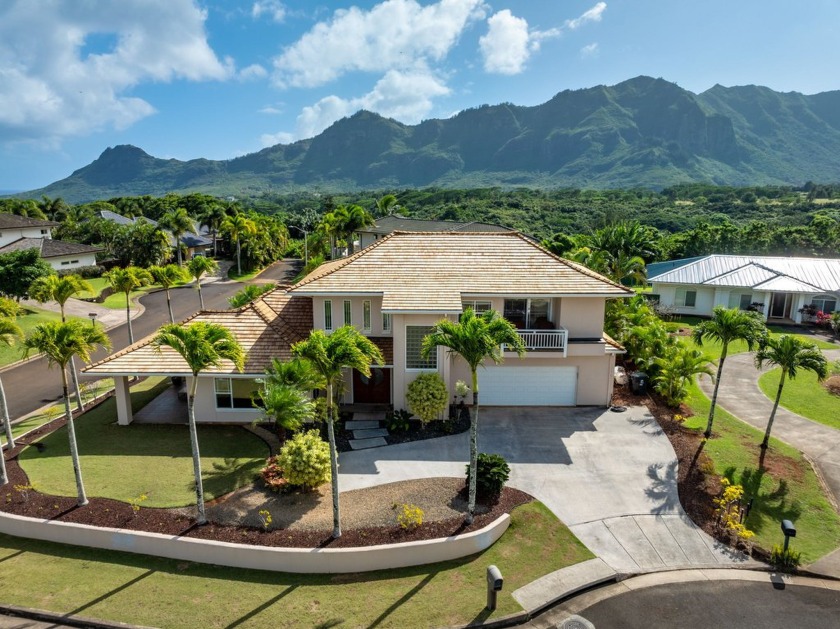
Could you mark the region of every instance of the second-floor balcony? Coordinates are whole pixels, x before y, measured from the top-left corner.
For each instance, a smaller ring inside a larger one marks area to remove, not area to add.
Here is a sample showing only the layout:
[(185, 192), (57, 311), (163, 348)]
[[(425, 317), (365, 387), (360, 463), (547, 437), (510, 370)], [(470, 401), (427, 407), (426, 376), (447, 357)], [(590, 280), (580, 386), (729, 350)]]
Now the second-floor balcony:
[(528, 351), (542, 350), (543, 351), (553, 351), (566, 353), (568, 337), (568, 330), (561, 327), (557, 329), (519, 329), (517, 331), (525, 346)]

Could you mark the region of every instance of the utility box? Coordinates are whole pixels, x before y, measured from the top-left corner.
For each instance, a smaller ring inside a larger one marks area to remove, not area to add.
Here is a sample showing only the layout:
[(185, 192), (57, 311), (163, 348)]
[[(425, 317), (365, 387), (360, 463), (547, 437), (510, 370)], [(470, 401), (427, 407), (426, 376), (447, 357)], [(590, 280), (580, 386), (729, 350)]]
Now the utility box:
[(640, 371), (636, 371), (631, 374), (631, 389), (634, 394), (639, 395), (643, 395), (647, 393), (649, 378), (647, 374)]

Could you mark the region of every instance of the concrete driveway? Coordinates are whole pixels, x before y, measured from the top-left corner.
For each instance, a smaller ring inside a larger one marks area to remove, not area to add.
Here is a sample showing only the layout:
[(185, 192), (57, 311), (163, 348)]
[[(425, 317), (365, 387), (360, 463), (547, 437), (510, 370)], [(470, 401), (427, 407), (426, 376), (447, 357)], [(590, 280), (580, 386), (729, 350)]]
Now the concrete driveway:
[[(590, 549), (619, 573), (635, 573), (666, 568), (728, 564), (744, 560), (704, 534), (687, 518), (679, 503), (676, 480), (677, 462), (670, 442), (643, 406), (619, 413), (589, 408), (510, 408), (481, 409), (479, 424), (479, 451), (502, 454), (511, 466), (510, 485), (533, 495), (549, 507)], [(464, 477), (468, 448), (467, 433), (443, 438), (345, 453), (340, 456), (340, 486), (343, 491), (414, 478), (445, 476)]]

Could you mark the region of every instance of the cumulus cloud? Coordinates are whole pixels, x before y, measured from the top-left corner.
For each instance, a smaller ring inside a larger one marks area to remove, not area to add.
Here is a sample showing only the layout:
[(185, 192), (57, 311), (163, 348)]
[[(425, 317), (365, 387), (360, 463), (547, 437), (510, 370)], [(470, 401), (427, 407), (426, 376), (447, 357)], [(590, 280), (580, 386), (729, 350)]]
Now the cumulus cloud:
[(419, 122), (432, 110), (435, 98), (450, 94), (450, 89), (427, 68), (420, 66), (407, 71), (390, 70), (378, 81), (371, 91), (361, 97), (347, 99), (332, 95), (323, 98), (313, 105), (305, 107), (296, 119), (296, 128), (294, 132), (282, 132), (275, 134), (266, 134), (261, 137), (262, 146), (268, 146), (278, 143), (287, 143), (316, 135), (336, 121), (353, 113), (360, 109), (365, 109), (411, 124)]
[(281, 23), (286, 18), (286, 7), (278, 0), (259, 0), (252, 5), (251, 14), (253, 18), (258, 19), (264, 15), (269, 17), (275, 22)]
[(485, 17), (483, 0), (443, 0), (424, 7), (414, 0), (386, 0), (367, 11), (354, 7), (338, 10), (332, 16), (330, 20), (319, 23), (274, 59), (275, 81), (281, 87), (311, 87), (323, 85), (351, 71), (380, 72), (413, 67), (417, 62), (433, 62), (442, 60), (457, 42), (460, 35), (469, 24)]
[(606, 2), (599, 2), (595, 5), (586, 11), (579, 17), (565, 22), (564, 26), (570, 30), (574, 30), (589, 22), (599, 22), (602, 20), (602, 16), (607, 7)]
[(264, 67), (259, 64), (252, 64), (240, 70), (237, 75), (240, 80), (245, 81), (257, 80), (268, 76), (268, 72)]
[[(30, 0), (10, 0), (0, 7), (0, 139), (7, 141), (35, 140), (55, 142), (66, 136), (83, 134), (107, 126), (124, 128), (155, 111), (150, 103), (127, 94), (131, 88), (145, 81), (199, 80), (224, 80), (234, 75), (233, 60), (219, 59), (208, 44), (204, 24), (207, 15), (190, 0), (123, 0), (118, 3), (107, 0), (93, 0), (86, 2), (34, 2)], [(97, 42), (99, 47), (88, 45), (91, 41)], [(110, 38), (112, 45), (102, 47)]]
[(597, 42), (595, 42), (585, 46), (581, 48), (580, 53), (581, 57), (584, 58), (597, 57), (599, 50), (599, 46)]
[(479, 46), (484, 62), (484, 68), (486, 72), (510, 75), (522, 73), (531, 54), (539, 50), (542, 41), (560, 36), (563, 32), (558, 27), (542, 31), (530, 30), (525, 19), (514, 16), (508, 9), (496, 13), (488, 19), (488, 33), (479, 39)]

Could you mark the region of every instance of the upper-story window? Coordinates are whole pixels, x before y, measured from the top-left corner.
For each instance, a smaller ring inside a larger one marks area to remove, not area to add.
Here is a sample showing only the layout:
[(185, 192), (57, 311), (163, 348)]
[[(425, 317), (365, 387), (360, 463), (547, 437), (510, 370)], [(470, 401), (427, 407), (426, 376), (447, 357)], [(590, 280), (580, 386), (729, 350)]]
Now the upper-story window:
[(676, 291), (675, 305), (682, 307), (695, 307), (696, 303), (697, 291), (688, 289), (679, 286)]
[(325, 330), (329, 331), (333, 329), (332, 314), (332, 300), (325, 300), (324, 305), (324, 326)]
[(433, 370), (437, 368), (437, 358), (436, 351), (432, 350), (427, 358), (423, 358), (422, 353), (422, 346), (423, 340), (432, 330), (433, 326), (406, 326), (406, 369), (426, 369)]
[(551, 300), (541, 298), (523, 299), (506, 299), (504, 303), (504, 317), (519, 329), (541, 329), (552, 327), (551, 316)]
[(382, 313), (382, 329), (384, 333), (390, 333), (392, 330), (392, 315), (389, 313)]
[(352, 303), (350, 300), (346, 300), (343, 302), (344, 316), (344, 325), (352, 325)]
[(365, 300), (363, 303), (363, 331), (367, 332), (371, 332), (371, 301)]
[(469, 307), (473, 309), (477, 313), (484, 312), (492, 308), (491, 302), (487, 301), (472, 300), (462, 301), (462, 309), (465, 310)]

